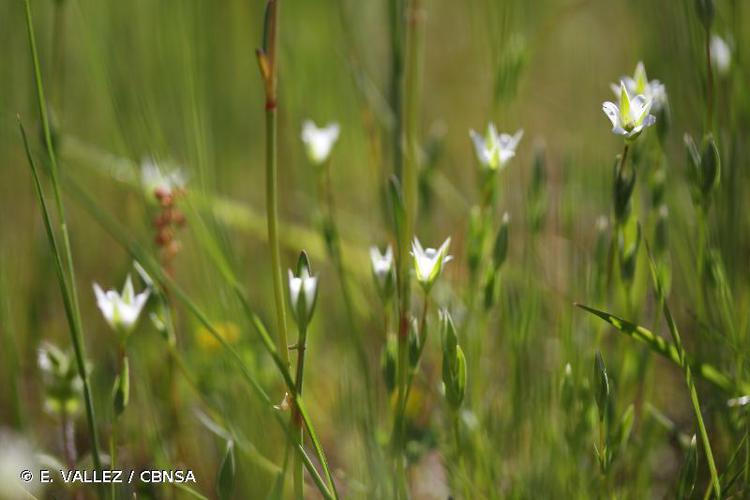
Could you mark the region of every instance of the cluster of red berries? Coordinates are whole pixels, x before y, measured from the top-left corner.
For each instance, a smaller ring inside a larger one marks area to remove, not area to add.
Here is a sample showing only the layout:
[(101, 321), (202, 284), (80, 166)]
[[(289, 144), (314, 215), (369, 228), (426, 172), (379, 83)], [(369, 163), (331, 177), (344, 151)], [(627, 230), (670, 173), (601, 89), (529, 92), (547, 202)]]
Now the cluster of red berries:
[(154, 219), (154, 226), (156, 230), (155, 244), (159, 247), (161, 256), (161, 263), (167, 272), (172, 273), (172, 262), (181, 249), (181, 242), (175, 238), (177, 231), (185, 225), (186, 221), (185, 215), (175, 206), (178, 199), (184, 196), (185, 192), (183, 188), (179, 188), (171, 190), (160, 187), (155, 189), (154, 194), (159, 204), (160, 210)]

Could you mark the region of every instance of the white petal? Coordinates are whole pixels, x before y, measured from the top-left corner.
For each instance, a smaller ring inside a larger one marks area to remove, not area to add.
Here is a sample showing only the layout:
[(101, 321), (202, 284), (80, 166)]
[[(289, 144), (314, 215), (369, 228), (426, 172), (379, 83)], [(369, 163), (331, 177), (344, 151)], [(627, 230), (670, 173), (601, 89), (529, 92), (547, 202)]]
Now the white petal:
[(620, 118), (619, 109), (615, 103), (607, 101), (602, 104), (602, 108), (604, 112), (611, 122), (613, 127), (613, 132), (616, 129), (622, 129)]
[(289, 289), (291, 305), (295, 308), (298, 302), (299, 296), (302, 286), (302, 279), (295, 277), (292, 271), (288, 269), (288, 277)]
[(484, 138), (476, 132), (474, 130), (470, 130), (470, 136), (473, 142), (473, 143), (478, 161), (484, 166), (488, 166), (491, 160), (491, 154), (487, 146)]

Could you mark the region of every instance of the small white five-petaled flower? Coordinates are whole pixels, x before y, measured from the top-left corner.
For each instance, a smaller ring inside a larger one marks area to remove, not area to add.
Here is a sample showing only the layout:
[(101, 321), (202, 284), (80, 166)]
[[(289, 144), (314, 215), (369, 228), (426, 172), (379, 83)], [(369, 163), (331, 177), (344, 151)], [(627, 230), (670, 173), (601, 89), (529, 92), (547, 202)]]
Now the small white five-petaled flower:
[(388, 299), (393, 291), (395, 278), (393, 264), (394, 263), (392, 246), (391, 248), (390, 244), (382, 255), (379, 250), (375, 245), (370, 248), (370, 255), (373, 275), (375, 279), (378, 291), (383, 299)]
[(187, 179), (184, 173), (181, 169), (176, 167), (166, 168), (158, 164), (152, 158), (148, 158), (141, 163), (141, 183), (148, 196), (153, 196), (155, 192), (159, 192), (163, 195), (172, 195), (176, 191), (183, 189), (186, 185)]
[(290, 298), (290, 302), (296, 321), (301, 328), (305, 328), (312, 317), (316, 303), (317, 295), (318, 277), (311, 275), (307, 264), (298, 265), (298, 272), (296, 276), (290, 268), (288, 271), (288, 281)]
[(338, 139), (340, 132), (340, 128), (338, 123), (330, 123), (323, 127), (318, 128), (312, 120), (304, 120), (302, 127), (301, 138), (305, 146), (306, 152), (310, 162), (316, 165), (322, 164), (328, 160), (334, 145)]
[(134, 327), (150, 295), (150, 289), (147, 288), (139, 294), (135, 294), (131, 277), (128, 275), (125, 284), (121, 293), (111, 289), (105, 292), (97, 283), (92, 284), (97, 301), (97, 305), (102, 313), (107, 323), (117, 332), (123, 334), (129, 333)]
[(443, 265), (452, 260), (452, 256), (447, 254), (451, 239), (447, 238), (444, 242), (438, 249), (430, 248), (424, 249), (417, 238), (415, 236), (412, 246), (412, 255), (414, 259), (414, 267), (416, 274), (417, 280), (426, 292), (430, 290), (435, 281), (442, 271)]
[(499, 134), (494, 124), (489, 122), (487, 133), (484, 137), (475, 131), (470, 129), (470, 136), (473, 142), (478, 160), (481, 165), (491, 170), (501, 169), (505, 167), (506, 163), (515, 156), (517, 147), (523, 135), (523, 129), (519, 130), (513, 135), (505, 133)]
[(620, 88), (623, 84), (630, 95), (642, 95), (651, 100), (653, 109), (658, 112), (667, 104), (667, 96), (665, 86), (658, 80), (654, 79), (649, 81), (647, 77), (645, 67), (643, 62), (638, 62), (633, 77), (627, 76), (622, 77), (620, 84), (612, 83), (610, 86), (615, 96), (619, 98), (621, 92)]
[(621, 82), (620, 89), (620, 93), (619, 106), (612, 102), (607, 101), (603, 103), (602, 108), (604, 112), (610, 120), (613, 126), (612, 131), (615, 134), (624, 136), (626, 141), (630, 142), (636, 139), (644, 129), (655, 123), (655, 117), (649, 113), (652, 105), (652, 100), (643, 95), (637, 95), (631, 99), (625, 84)]

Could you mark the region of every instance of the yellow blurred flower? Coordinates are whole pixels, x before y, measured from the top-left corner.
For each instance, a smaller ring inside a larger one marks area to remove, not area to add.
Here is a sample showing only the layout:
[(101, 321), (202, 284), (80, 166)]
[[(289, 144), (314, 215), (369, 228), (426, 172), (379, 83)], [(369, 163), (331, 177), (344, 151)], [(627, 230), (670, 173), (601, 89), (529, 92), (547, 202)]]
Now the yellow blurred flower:
[[(199, 347), (204, 351), (211, 352), (220, 347), (220, 343), (215, 337), (209, 329), (204, 326), (200, 326), (196, 331), (196, 340)], [(235, 323), (227, 321), (228, 322), (222, 322), (214, 323), (214, 328), (220, 337), (230, 344), (235, 343), (239, 337), (239, 328)]]

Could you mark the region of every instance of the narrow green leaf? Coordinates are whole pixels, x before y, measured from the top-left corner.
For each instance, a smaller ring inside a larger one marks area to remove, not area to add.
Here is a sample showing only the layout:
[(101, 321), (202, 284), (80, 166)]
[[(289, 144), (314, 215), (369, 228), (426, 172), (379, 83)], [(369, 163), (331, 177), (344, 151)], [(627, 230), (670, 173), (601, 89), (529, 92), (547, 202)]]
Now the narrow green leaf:
[(222, 500), (230, 499), (234, 489), (236, 470), (236, 465), (234, 451), (234, 443), (230, 439), (227, 444), (224, 456), (220, 465), (217, 475), (216, 485), (218, 497)]

